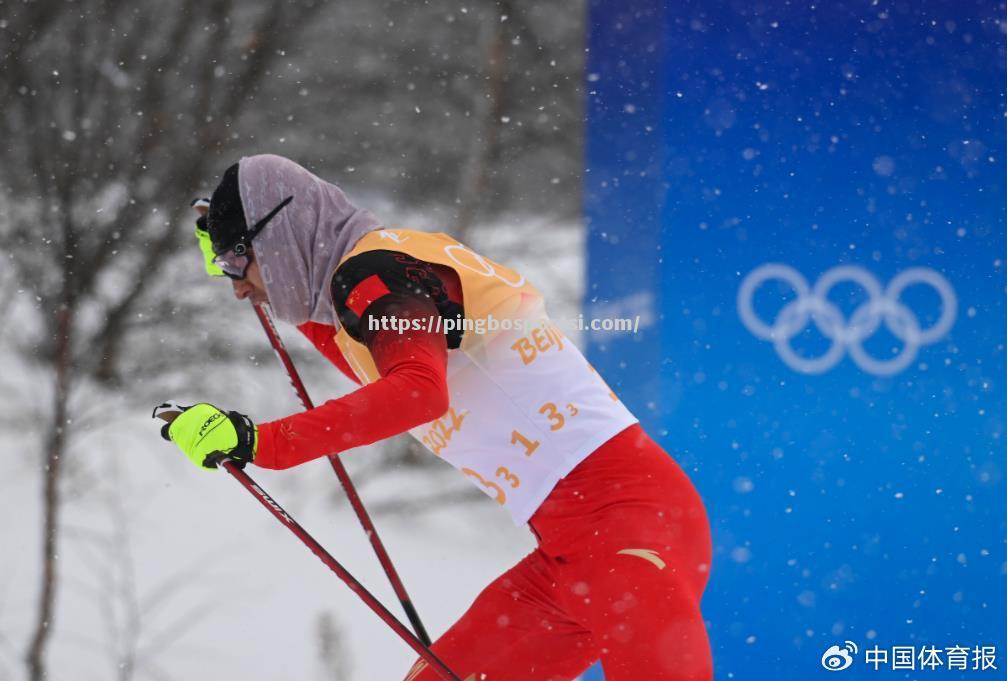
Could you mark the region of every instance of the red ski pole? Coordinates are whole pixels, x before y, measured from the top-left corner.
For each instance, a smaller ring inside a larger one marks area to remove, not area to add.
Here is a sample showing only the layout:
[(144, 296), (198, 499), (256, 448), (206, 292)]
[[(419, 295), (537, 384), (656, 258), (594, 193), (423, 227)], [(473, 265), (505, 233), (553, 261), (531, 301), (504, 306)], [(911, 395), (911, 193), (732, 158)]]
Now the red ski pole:
[[(247, 474), (232, 461), (225, 459), (219, 464), (262, 504), (272, 515), (292, 532), (299, 540), (333, 572), (373, 611), (404, 641), (418, 654), (446, 681), (462, 681), (434, 653), (384, 607), (379, 600), (360, 583), (267, 493)], [(174, 405), (164, 404), (155, 411), (156, 416), (170, 423), (182, 412), (166, 408)]]
[[(427, 646), (431, 645), (431, 640), (379, 536), (377, 531), (344, 466), (338, 456), (332, 455), (328, 457), (333, 470), (340, 481), (355, 512), (418, 638)], [(274, 351), (287, 372), (290, 383), (306, 411), (315, 407), (283, 343), (267, 309), (263, 306), (252, 303), (253, 307)]]

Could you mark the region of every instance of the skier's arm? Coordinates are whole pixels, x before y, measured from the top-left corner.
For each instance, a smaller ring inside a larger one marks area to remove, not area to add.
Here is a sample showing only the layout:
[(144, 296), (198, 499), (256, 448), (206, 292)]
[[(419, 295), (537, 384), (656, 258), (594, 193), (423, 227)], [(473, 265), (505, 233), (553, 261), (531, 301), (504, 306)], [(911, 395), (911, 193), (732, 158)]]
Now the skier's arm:
[(334, 337), (336, 333), (335, 326), (309, 321), (297, 326), (298, 330), (314, 345), (316, 349), (344, 374), (358, 385), (360, 381), (353, 372), (345, 358), (335, 342)]
[[(439, 417), (447, 411), (449, 398), (446, 376), (447, 344), (444, 334), (424, 330), (410, 331), (380, 330), (363, 337), (382, 378), (340, 398), (331, 400), (314, 409), (271, 422), (260, 424), (258, 446), (254, 464), (266, 468), (283, 469), (320, 457), (378, 441), (403, 432)], [(440, 313), (429, 298), (417, 295), (408, 297), (390, 296), (369, 306), (366, 316), (394, 316), (400, 319), (427, 318)]]

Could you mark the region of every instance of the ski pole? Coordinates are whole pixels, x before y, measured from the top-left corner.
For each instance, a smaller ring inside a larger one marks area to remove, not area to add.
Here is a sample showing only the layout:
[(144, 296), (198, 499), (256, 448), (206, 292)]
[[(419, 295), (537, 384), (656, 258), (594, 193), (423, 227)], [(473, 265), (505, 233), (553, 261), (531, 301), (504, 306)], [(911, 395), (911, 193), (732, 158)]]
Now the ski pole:
[[(419, 640), (427, 646), (431, 645), (431, 640), (407, 591), (393, 564), (363, 503), (343, 464), (337, 455), (330, 455), (328, 458), (333, 470), (340, 481), (355, 512)], [(268, 311), (264, 305), (256, 305), (253, 301), (252, 305), (275, 353), (287, 372), (290, 383), (306, 411), (312, 409), (314, 405), (283, 343)]]
[[(246, 473), (232, 461), (225, 458), (219, 464), (263, 505), (271, 514), (294, 534), (317, 557), (333, 572), (374, 612), (404, 641), (418, 654), (446, 681), (462, 681), (434, 653), (384, 607), (379, 600), (360, 583), (267, 493)], [(169, 423), (182, 413), (172, 409), (173, 405), (167, 403), (154, 412), (156, 416)]]

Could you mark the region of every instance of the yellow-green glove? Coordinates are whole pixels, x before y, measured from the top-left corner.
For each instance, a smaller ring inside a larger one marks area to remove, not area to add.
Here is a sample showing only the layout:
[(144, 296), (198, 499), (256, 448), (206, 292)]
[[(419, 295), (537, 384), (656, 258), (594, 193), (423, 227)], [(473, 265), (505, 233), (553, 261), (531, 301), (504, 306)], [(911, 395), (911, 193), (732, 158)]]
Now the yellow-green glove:
[(257, 445), (257, 428), (248, 417), (235, 411), (225, 412), (208, 403), (201, 403), (188, 407), (182, 407), (173, 402), (166, 402), (154, 409), (154, 416), (164, 418), (164, 412), (181, 412), (161, 429), (162, 437), (175, 443), (197, 467), (214, 469), (225, 459), (233, 460), (241, 469), (254, 459)]

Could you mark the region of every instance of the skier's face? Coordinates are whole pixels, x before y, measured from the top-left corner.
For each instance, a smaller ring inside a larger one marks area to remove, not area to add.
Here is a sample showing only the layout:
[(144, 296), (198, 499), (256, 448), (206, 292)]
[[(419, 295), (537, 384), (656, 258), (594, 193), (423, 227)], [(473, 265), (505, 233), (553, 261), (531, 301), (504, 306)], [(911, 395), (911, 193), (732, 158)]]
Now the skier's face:
[(250, 298), (256, 304), (261, 304), (268, 303), (268, 299), (257, 261), (253, 257), (247, 269), (245, 278), (240, 280), (232, 280), (232, 286), (235, 296), (240, 300)]

